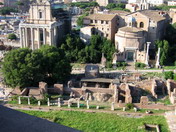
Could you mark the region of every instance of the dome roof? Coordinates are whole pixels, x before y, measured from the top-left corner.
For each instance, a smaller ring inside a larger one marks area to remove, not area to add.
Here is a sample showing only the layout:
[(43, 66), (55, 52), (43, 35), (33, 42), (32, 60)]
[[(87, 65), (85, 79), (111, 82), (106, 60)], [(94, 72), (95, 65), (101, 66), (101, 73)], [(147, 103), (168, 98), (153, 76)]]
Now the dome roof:
[(129, 32), (140, 32), (145, 31), (139, 28), (133, 27), (123, 27), (119, 29), (120, 31)]

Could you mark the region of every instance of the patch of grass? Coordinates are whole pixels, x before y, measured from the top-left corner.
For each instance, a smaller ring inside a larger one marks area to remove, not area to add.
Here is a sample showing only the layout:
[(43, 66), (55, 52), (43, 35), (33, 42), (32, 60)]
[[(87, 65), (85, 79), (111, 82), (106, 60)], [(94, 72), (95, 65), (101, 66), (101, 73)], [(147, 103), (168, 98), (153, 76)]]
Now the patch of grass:
[(168, 95), (166, 98), (162, 100), (162, 99), (157, 100), (157, 102), (164, 103), (166, 105), (170, 105), (171, 103)]
[(159, 77), (159, 78), (163, 77), (163, 73), (153, 72), (148, 72), (150, 73), (146, 73), (141, 76), (148, 78), (149, 77), (153, 78), (154, 77)]
[(165, 66), (164, 69), (168, 70), (172, 70), (176, 69), (176, 66)]
[(122, 117), (115, 114), (99, 113), (88, 113), (84, 112), (68, 111), (53, 111), (47, 112), (35, 111), (31, 111), (19, 110), (22, 112), (39, 117), (50, 120), (50, 121), (74, 128), (85, 132), (129, 132), (130, 129), (130, 132), (145, 132), (145, 130), (141, 129), (140, 131), (138, 128), (139, 126), (143, 126), (144, 123), (151, 124), (159, 124), (161, 127), (161, 131), (164, 132), (168, 132), (168, 128), (167, 123), (164, 117), (165, 116), (147, 116), (140, 118), (132, 118)]

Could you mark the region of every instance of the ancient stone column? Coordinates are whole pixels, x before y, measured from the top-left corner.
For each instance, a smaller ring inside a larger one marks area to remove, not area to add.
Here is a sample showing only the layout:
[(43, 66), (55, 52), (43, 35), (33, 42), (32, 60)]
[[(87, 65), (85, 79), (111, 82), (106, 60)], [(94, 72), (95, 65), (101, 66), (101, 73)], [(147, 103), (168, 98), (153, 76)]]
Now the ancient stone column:
[(55, 46), (56, 44), (56, 29), (57, 31), (56, 27), (54, 27), (53, 32), (53, 40)]
[(45, 46), (46, 42), (46, 35), (45, 28), (43, 28), (43, 43)]
[(40, 30), (41, 29), (37, 28), (38, 40), (38, 50), (40, 47)]
[(156, 63), (155, 67), (156, 65), (156, 68), (159, 68), (160, 66), (160, 47), (158, 50), (157, 58)]
[(28, 96), (28, 105), (30, 105), (30, 98)]
[(112, 102), (111, 105), (111, 110), (114, 111), (114, 102)]
[(21, 104), (21, 97), (19, 95), (18, 100), (18, 104)]
[(38, 106), (42, 105), (41, 104), (40, 100), (39, 102), (38, 100)]
[(87, 109), (89, 109), (89, 100), (86, 101)]
[(77, 108), (80, 108), (80, 99), (78, 99), (77, 102)]
[(147, 42), (147, 49), (146, 56), (145, 63), (148, 67), (149, 63), (148, 64), (149, 57), (149, 49), (151, 42)]
[(22, 28), (21, 26), (19, 32), (20, 30), (20, 42), (21, 48), (25, 47), (23, 45), (23, 36), (22, 32)]
[(48, 106), (50, 106), (50, 102), (49, 97), (47, 102)]
[(29, 28), (31, 29), (31, 40), (32, 50), (34, 50), (34, 37), (33, 32), (33, 28)]
[(48, 45), (52, 45), (53, 41), (52, 40), (52, 29), (49, 29), (49, 34), (50, 44)]
[(28, 47), (28, 39), (27, 28), (25, 28), (25, 39), (26, 47)]
[(59, 97), (58, 100), (58, 107), (61, 107), (61, 102)]
[(22, 41), (23, 45), (23, 48), (26, 48), (26, 41), (25, 30), (26, 29), (22, 28), (22, 33), (23, 43)]

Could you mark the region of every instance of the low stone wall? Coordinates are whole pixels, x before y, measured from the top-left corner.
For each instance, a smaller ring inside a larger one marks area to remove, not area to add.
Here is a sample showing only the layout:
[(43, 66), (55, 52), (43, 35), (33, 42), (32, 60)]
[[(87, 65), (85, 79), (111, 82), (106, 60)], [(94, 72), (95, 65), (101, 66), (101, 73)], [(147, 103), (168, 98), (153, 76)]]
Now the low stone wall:
[(114, 94), (114, 90), (113, 89), (105, 88), (94, 88), (88, 87), (84, 87), (87, 92), (97, 93), (101, 93)]
[[(134, 103), (134, 106), (141, 109), (148, 109), (161, 110), (174, 110), (175, 108), (175, 106), (174, 105), (170, 105), (158, 104), (154, 104), (142, 105), (139, 103)], [(126, 103), (119, 103), (117, 104), (119, 108), (120, 107), (122, 107), (120, 108), (125, 107)]]

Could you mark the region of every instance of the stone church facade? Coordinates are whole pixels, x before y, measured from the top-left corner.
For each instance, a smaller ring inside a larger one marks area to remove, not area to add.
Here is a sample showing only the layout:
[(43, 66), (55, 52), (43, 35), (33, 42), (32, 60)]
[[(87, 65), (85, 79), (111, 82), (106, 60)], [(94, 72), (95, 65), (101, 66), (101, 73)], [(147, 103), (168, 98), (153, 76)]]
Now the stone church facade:
[(52, 17), (51, 7), (51, 3), (47, 0), (37, 0), (36, 2), (31, 4), (30, 7), (29, 13), (29, 17), (25, 22), (21, 22), (19, 27), (20, 35), (20, 44), (22, 48), (23, 48), (27, 47), (33, 49), (31, 50), (38, 49), (41, 47), (41, 46), (46, 44), (51, 45), (57, 45), (57, 38), (58, 34), (57, 33), (59, 28), (62, 24), (62, 22), (60, 22), (56, 21), (56, 19)]

